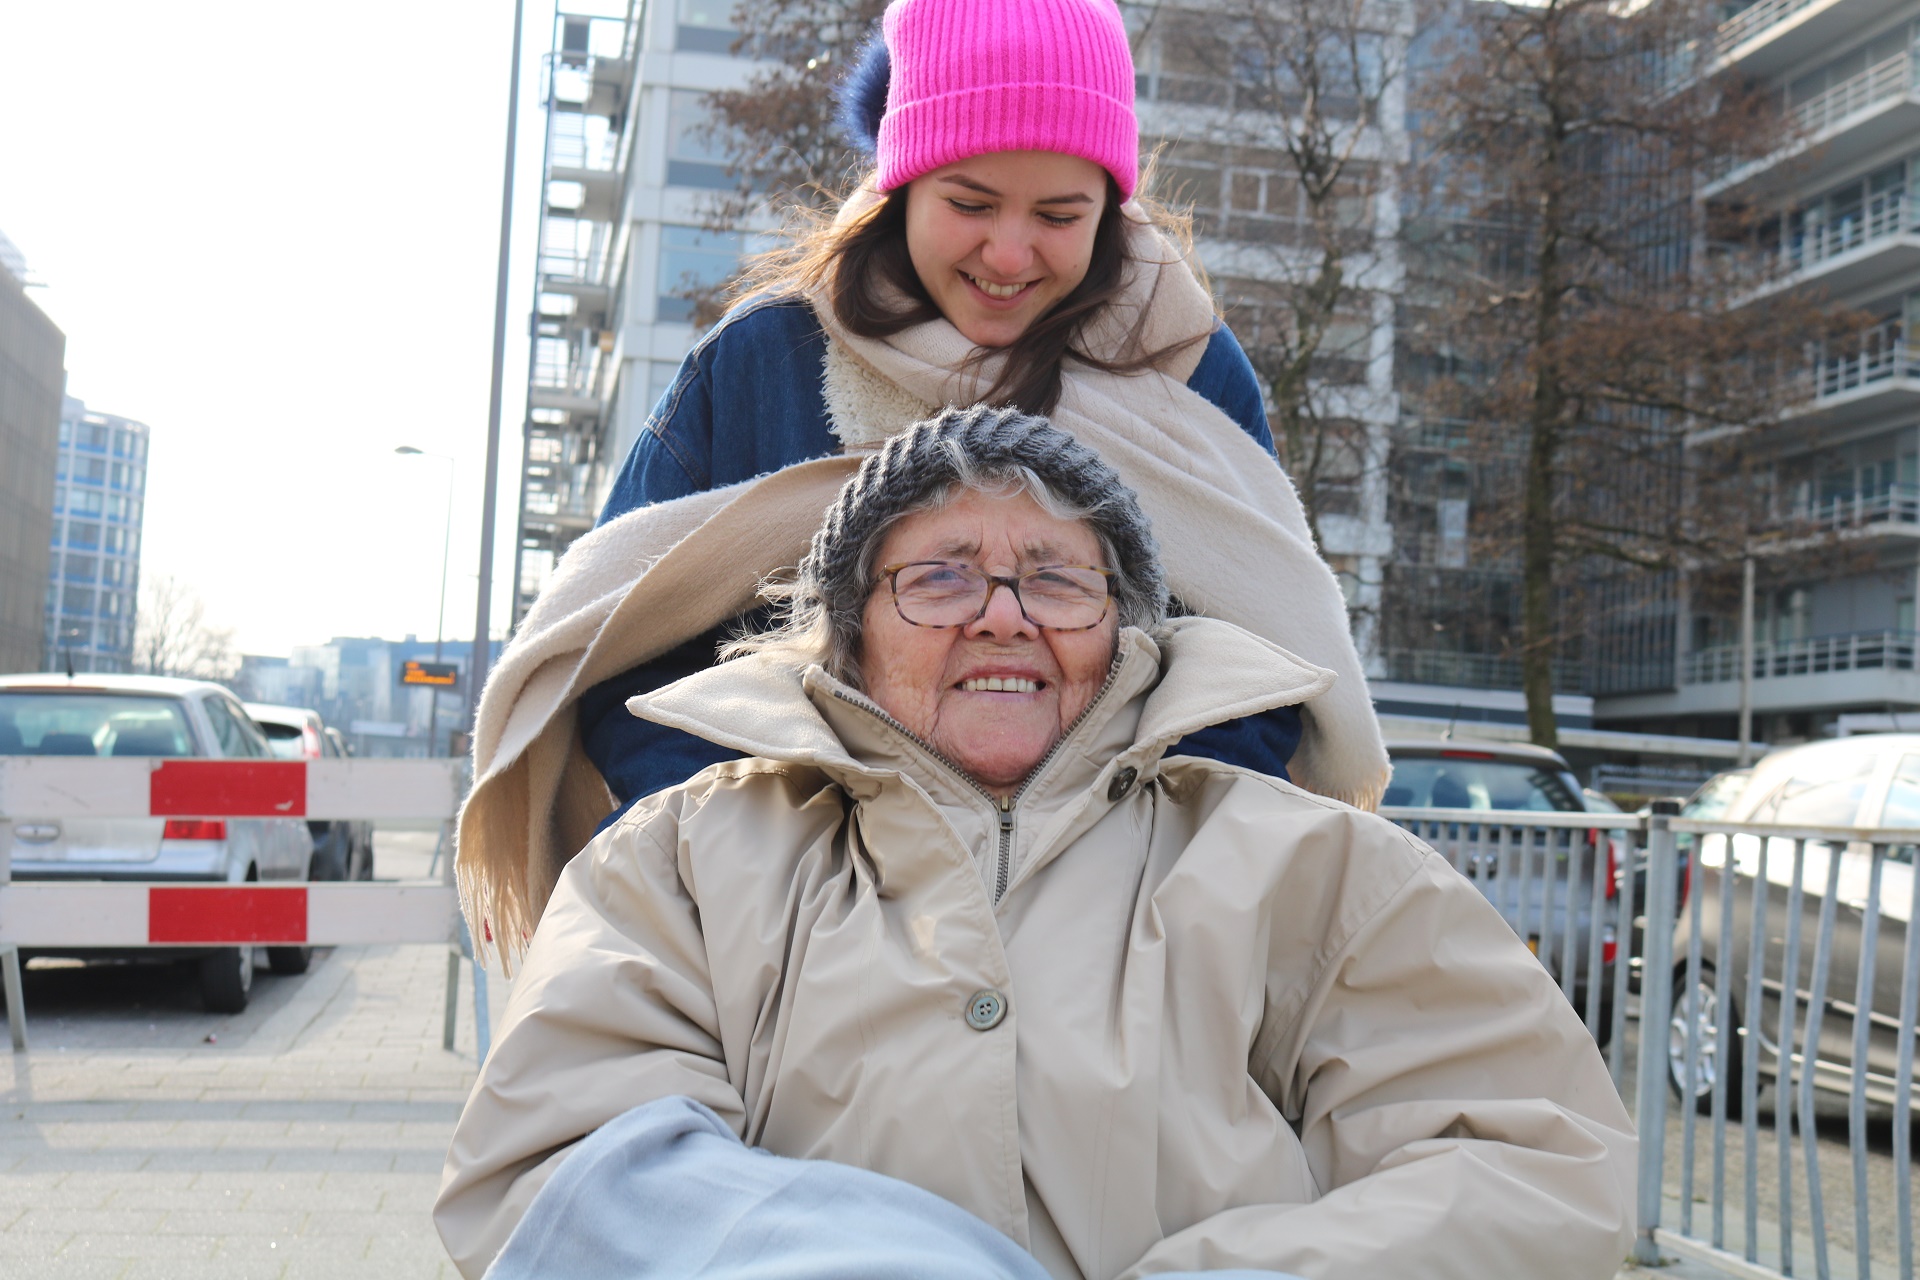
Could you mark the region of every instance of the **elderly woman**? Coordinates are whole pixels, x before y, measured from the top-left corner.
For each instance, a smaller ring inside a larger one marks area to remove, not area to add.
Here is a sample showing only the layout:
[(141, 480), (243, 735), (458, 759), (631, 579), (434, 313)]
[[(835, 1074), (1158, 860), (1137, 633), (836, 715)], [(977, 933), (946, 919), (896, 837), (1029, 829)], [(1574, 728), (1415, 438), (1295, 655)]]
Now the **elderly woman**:
[[(1631, 1236), (1632, 1130), (1597, 1052), (1550, 978), (1480, 895), (1430, 851), (1385, 821), (1270, 777), (1166, 748), (1202, 726), (1304, 701), (1332, 677), (1227, 622), (1167, 619), (1155, 547), (1135, 498), (1096, 455), (1038, 418), (981, 409), (948, 412), (895, 437), (846, 484), (803, 562), (783, 628), (739, 643), (736, 658), (631, 702), (632, 713), (746, 753), (636, 805), (565, 868), (533, 938), (502, 1029), (457, 1129), (436, 1214), (443, 1237), (465, 1275), (481, 1274), (533, 1204), (541, 1242), (571, 1240), (584, 1219), (640, 1258), (689, 1232), (787, 1241), (760, 1221), (780, 1197), (679, 1177), (584, 1216), (550, 1201), (590, 1194), (598, 1174), (565, 1177), (580, 1150), (675, 1106), (674, 1141), (640, 1140), (607, 1168), (647, 1174), (694, 1131), (735, 1146), (750, 1178), (776, 1167), (748, 1145), (871, 1189), (902, 1184), (925, 1210), (973, 1222), (1019, 1262), (896, 1268), (893, 1274), (1006, 1274), (1092, 1280), (1241, 1268), (1313, 1277), (1611, 1277)], [(821, 1200), (858, 1216), (859, 1196)], [(662, 1184), (701, 1190), (657, 1199)]]

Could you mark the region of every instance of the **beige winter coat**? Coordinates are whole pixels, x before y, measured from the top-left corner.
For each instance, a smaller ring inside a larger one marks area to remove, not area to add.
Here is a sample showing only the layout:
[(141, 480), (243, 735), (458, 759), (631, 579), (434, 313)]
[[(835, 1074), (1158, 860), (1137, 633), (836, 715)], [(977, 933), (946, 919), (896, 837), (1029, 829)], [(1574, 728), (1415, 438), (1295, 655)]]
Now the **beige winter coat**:
[[(1163, 751), (1192, 729), (1314, 696), (1331, 676), (1226, 623), (1188, 618), (1154, 641), (1129, 629), (1105, 692), (1005, 809), (842, 683), (759, 656), (719, 666), (628, 704), (638, 713), (750, 753), (637, 805), (566, 867), (542, 918), (493, 1049), (455, 1132), (435, 1218), (462, 1273), (477, 1278), (573, 1142), (634, 1105), (677, 1093), (709, 1105), (752, 1143), (787, 1156), (840, 1161), (913, 1182), (982, 1217), (1067, 1280), (1244, 1267), (1327, 1277), (1611, 1278), (1631, 1238), (1634, 1136), (1600, 1057), (1555, 984), (1472, 886), (1421, 844), (1383, 820), (1262, 775)], [(1003, 996), (1003, 1020), (976, 1030), (965, 1015), (979, 992)]]

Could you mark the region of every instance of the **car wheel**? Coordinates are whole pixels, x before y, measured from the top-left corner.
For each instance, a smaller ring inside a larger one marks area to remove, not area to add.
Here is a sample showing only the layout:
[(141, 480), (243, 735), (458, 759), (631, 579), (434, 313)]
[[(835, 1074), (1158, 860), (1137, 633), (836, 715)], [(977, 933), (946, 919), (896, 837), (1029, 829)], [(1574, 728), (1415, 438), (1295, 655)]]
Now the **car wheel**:
[(253, 949), (249, 947), (222, 948), (202, 958), (199, 963), (199, 976), (203, 1001), (209, 1012), (231, 1014), (242, 1012), (247, 1007), (253, 975)]
[[(1725, 1074), (1726, 1116), (1738, 1119), (1741, 1113), (1741, 1039), (1739, 1007), (1730, 991), (1726, 996), (1733, 1033), (1726, 1045), (1719, 1042), (1719, 994), (1715, 989), (1713, 967), (1702, 965), (1698, 981), (1689, 993), (1683, 970), (1674, 978), (1668, 1051), (1670, 1086), (1682, 1101), (1692, 1096), (1697, 1114), (1709, 1115), (1715, 1078)], [(1694, 1075), (1689, 1081), (1686, 1062), (1688, 1039), (1694, 1028), (1699, 1029)]]
[(271, 971), (277, 975), (294, 975), (305, 973), (310, 965), (313, 948), (309, 946), (292, 946), (288, 947), (268, 947), (267, 953)]

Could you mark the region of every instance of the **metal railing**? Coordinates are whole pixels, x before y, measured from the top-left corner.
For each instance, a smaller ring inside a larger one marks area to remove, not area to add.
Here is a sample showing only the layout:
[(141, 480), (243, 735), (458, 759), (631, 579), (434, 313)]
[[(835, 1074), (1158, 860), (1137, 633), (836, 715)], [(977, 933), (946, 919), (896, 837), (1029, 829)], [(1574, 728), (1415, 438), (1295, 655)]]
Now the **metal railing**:
[(1724, 56), (1763, 30), (1810, 6), (1816, 0), (1763, 0), (1728, 17), (1718, 25), (1715, 42), (1717, 54)]
[(1789, 236), (1780, 249), (1781, 269), (1788, 273), (1800, 271), (1874, 242), (1916, 230), (1920, 226), (1913, 214), (1913, 206), (1904, 190), (1897, 189), (1877, 193), (1867, 199), (1857, 214), (1811, 225), (1797, 237)]
[(1771, 155), (1743, 161), (1731, 156), (1722, 157), (1708, 166), (1709, 181), (1717, 183), (1763, 170), (1855, 115), (1910, 94), (1915, 88), (1914, 57), (1909, 51), (1892, 55), (1799, 104), (1783, 107), (1783, 114), (1798, 137)]
[[(1775, 827), (1655, 819), (1649, 834), (1650, 881), (1670, 880), (1682, 866), (1680, 840), (1689, 841), (1691, 891), (1683, 909), (1657, 898), (1649, 904), (1641, 1038), (1642, 1239), (1650, 1247), (1660, 1220), (1659, 1189), (1678, 1196), (1677, 1233), (1789, 1276), (1795, 1273), (1797, 1248), (1807, 1245), (1820, 1278), (1847, 1270), (1865, 1280), (1875, 1263), (1869, 1110), (1891, 1110), (1894, 1275), (1914, 1275), (1911, 1129), (1916, 1008), (1920, 991), (1920, 877), (1914, 874), (1913, 853), (1920, 831)], [(1846, 1101), (1852, 1231), (1829, 1227), (1815, 1093)], [(1677, 1185), (1666, 1185), (1667, 1083), (1680, 1101)], [(1771, 1230), (1763, 1220), (1761, 1168), (1767, 1145), (1773, 1190)], [(1772, 1081), (1771, 1133), (1761, 1136), (1761, 1077)], [(1835, 1259), (1851, 1234), (1851, 1267)], [(1704, 1173), (1699, 1129), (1709, 1127)], [(1740, 1169), (1728, 1168), (1737, 1145)]]
[[(1388, 679), (1411, 683), (1434, 684), (1486, 689), (1517, 689), (1521, 683), (1521, 663), (1516, 657), (1440, 650), (1393, 649), (1386, 652)], [(1562, 659), (1553, 662), (1554, 689), (1559, 692), (1584, 692), (1587, 672), (1583, 663)]]
[(1771, 524), (1784, 529), (1840, 531), (1854, 530), (1877, 524), (1920, 524), (1920, 486), (1904, 483), (1895, 483), (1880, 491), (1838, 495), (1817, 501), (1789, 507), (1773, 514)]
[(1897, 317), (1871, 326), (1837, 349), (1828, 348), (1817, 353), (1811, 366), (1812, 390), (1816, 400), (1843, 394), (1870, 384), (1898, 377), (1920, 376), (1920, 360), (1906, 340), (1903, 323)]
[[(1658, 815), (1385, 808), (1381, 814), (1426, 840), (1481, 891), (1542, 960), (1603, 1047), (1617, 1088), (1631, 1075), (1640, 1164), (1636, 1260), (1650, 1263), (1678, 1240), (1735, 1274), (1789, 1276), (1809, 1253), (1817, 1276), (1915, 1275), (1912, 1127), (1916, 1022), (1920, 1016), (1920, 880), (1913, 863), (1920, 830), (1792, 827), (1690, 821)], [(1821, 1162), (1817, 1096), (1845, 1102), (1847, 1146), (1845, 1173)], [(1873, 1121), (1891, 1117), (1891, 1168), (1876, 1152)], [(1637, 974), (1636, 1043), (1624, 1033)], [(1829, 1192), (1841, 1210), (1829, 1220)]]
[(1850, 116), (1906, 94), (1913, 87), (1912, 56), (1903, 52), (1891, 56), (1790, 109), (1790, 118), (1799, 129), (1809, 134), (1817, 134), (1839, 123)]
[[(1915, 670), (1916, 638), (1913, 633), (1888, 630), (1836, 634), (1791, 641), (1755, 644), (1753, 648), (1753, 678), (1761, 679), (1862, 670)], [(1724, 645), (1690, 651), (1681, 657), (1680, 678), (1682, 684), (1703, 684), (1735, 681), (1740, 678), (1740, 645)]]

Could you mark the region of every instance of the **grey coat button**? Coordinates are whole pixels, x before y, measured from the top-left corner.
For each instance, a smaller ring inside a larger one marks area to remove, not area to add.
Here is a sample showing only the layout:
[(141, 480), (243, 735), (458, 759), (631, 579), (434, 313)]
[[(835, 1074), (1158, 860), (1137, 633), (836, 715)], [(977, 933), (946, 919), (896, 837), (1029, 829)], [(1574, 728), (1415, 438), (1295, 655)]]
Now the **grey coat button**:
[(1106, 794), (1110, 802), (1118, 802), (1129, 793), (1138, 777), (1138, 771), (1132, 767), (1124, 767), (1114, 775)]
[(978, 1031), (986, 1031), (996, 1027), (1003, 1019), (1008, 1005), (1005, 999), (999, 992), (985, 988), (969, 997), (965, 1009), (965, 1018), (969, 1026)]

